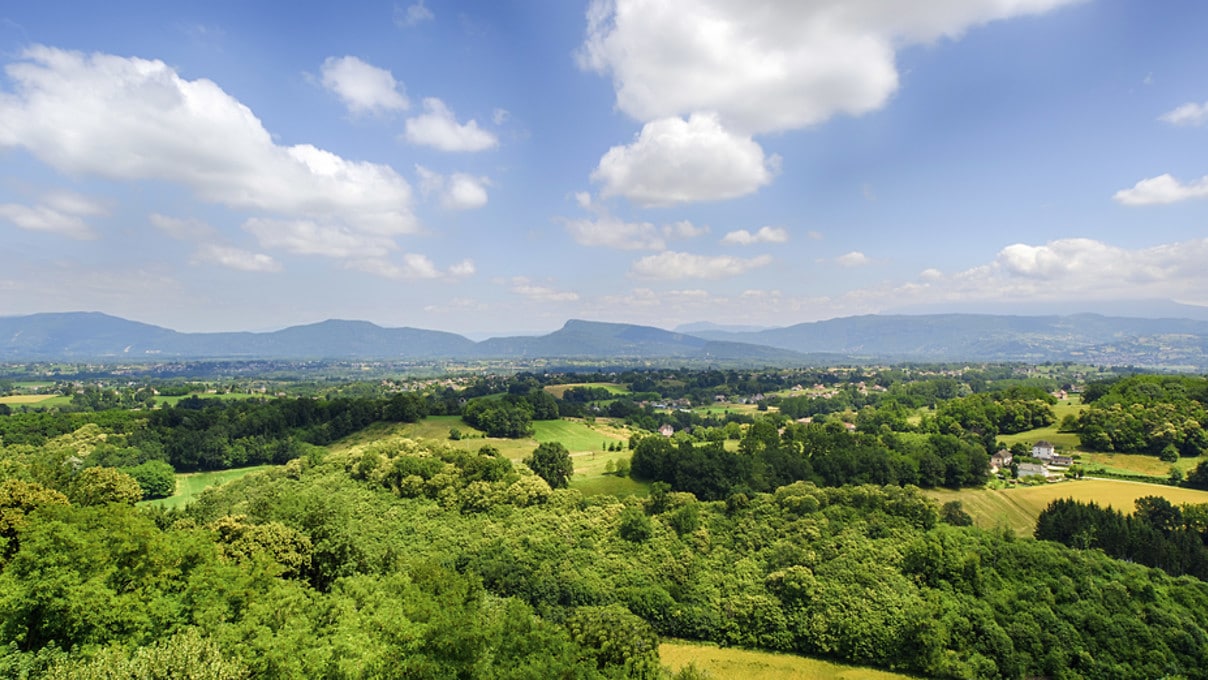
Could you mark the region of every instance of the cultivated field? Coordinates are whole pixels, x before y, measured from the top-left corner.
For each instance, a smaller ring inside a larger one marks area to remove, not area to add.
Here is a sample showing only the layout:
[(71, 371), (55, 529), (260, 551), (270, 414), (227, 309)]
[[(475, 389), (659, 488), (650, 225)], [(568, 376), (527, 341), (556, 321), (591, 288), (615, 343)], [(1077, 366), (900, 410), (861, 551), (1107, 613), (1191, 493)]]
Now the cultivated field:
[(720, 648), (712, 644), (678, 641), (665, 641), (658, 647), (662, 662), (676, 672), (690, 663), (719, 680), (733, 678), (747, 680), (902, 680), (912, 676), (871, 669), (845, 665), (793, 655), (734, 648)]
[(146, 505), (156, 505), (168, 508), (177, 508), (185, 506), (204, 490), (211, 487), (221, 485), (240, 478), (248, 474), (273, 467), (269, 465), (262, 465), (242, 468), (209, 472), (186, 473), (176, 474), (176, 493), (168, 498), (145, 501)]
[(1031, 535), (1040, 512), (1055, 499), (1070, 498), (1085, 502), (1093, 501), (1102, 506), (1110, 506), (1127, 513), (1132, 513), (1137, 499), (1146, 496), (1161, 496), (1176, 504), (1191, 504), (1208, 503), (1208, 492), (1176, 487), (1119, 480), (1099, 479), (1086, 479), (1075, 481), (1066, 481), (1031, 487), (992, 490), (982, 489), (966, 489), (959, 491), (940, 489), (928, 490), (924, 492), (942, 503), (958, 499), (973, 518), (975, 525), (984, 528), (993, 528), (1004, 525), (1014, 529), (1018, 535)]
[(20, 395), (0, 396), (0, 403), (12, 405), (31, 404), (35, 404), (47, 401), (53, 399), (60, 398), (60, 395), (48, 394), (50, 395)]

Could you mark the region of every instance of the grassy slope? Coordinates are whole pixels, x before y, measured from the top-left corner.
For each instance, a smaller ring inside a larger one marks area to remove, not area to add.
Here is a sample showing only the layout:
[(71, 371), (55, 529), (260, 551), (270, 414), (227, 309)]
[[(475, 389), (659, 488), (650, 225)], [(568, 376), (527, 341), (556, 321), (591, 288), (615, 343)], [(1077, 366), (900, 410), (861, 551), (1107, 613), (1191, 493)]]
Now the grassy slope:
[(559, 399), (561, 399), (567, 390), (574, 387), (600, 388), (605, 390), (614, 395), (622, 395), (629, 394), (630, 390), (624, 384), (608, 383), (572, 383), (568, 384), (550, 385), (544, 387), (544, 390)]
[(1094, 501), (1101, 505), (1108, 505), (1125, 512), (1133, 512), (1136, 499), (1146, 496), (1162, 496), (1175, 504), (1194, 503), (1208, 503), (1208, 492), (1175, 487), (1107, 479), (1088, 479), (1035, 486), (996, 490), (976, 489), (965, 489), (958, 492), (945, 489), (935, 489), (924, 492), (942, 503), (958, 499), (978, 527), (989, 528), (1004, 525), (1011, 527), (1019, 535), (1031, 535), (1040, 512), (1052, 501), (1061, 498), (1072, 498), (1082, 501)]
[(1001, 435), (997, 438), (1007, 446), (1020, 442), (1029, 446), (1042, 439), (1052, 443), (1061, 449), (1071, 452), (1081, 446), (1080, 439), (1076, 433), (1069, 433), (1057, 432), (1061, 421), (1068, 415), (1076, 416), (1088, 407), (1082, 404), (1080, 396), (1076, 395), (1068, 399), (1059, 401), (1053, 408), (1057, 422), (1050, 426), (1011, 435)]
[[(431, 416), (418, 423), (395, 425), (377, 424), (334, 445), (332, 449), (337, 451), (385, 437), (400, 436), (418, 440), (429, 440), (461, 450), (475, 452), (485, 445), (494, 446), (504, 456), (517, 463), (529, 456), (540, 443), (558, 441), (570, 450), (575, 469), (570, 485), (586, 494), (647, 495), (647, 486), (638, 482), (605, 474), (608, 462), (630, 457), (629, 451), (604, 451), (602, 445), (628, 441), (629, 430), (604, 418), (591, 423), (576, 419), (534, 422), (533, 438), (515, 439), (486, 438), (477, 430), (467, 425), (457, 416)], [(448, 438), (451, 427), (459, 429), (465, 438), (455, 441)]]
[(250, 473), (270, 468), (269, 464), (242, 468), (209, 472), (185, 473), (176, 475), (176, 493), (169, 498), (146, 501), (146, 505), (157, 505), (167, 508), (173, 508), (182, 507), (186, 505), (207, 488), (233, 481)]
[(48, 401), (49, 400), (62, 398), (61, 395), (11, 395), (0, 397), (0, 403), (12, 405), (31, 404), (35, 404)]
[(706, 671), (714, 678), (740, 678), (744, 680), (901, 680), (910, 676), (847, 665), (792, 655), (734, 648), (720, 648), (715, 645), (671, 640), (660, 644), (659, 651), (662, 663), (671, 667), (674, 672), (693, 662), (698, 669)]

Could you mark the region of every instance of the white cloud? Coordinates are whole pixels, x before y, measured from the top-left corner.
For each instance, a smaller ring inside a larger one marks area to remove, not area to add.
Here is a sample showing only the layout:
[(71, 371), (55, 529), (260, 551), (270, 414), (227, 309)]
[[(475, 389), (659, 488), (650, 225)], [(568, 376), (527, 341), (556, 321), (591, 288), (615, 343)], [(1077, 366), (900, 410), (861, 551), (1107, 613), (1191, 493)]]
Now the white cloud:
[(859, 251), (852, 251), (836, 258), (835, 262), (841, 266), (851, 268), (864, 266), (872, 262), (865, 254)]
[(646, 124), (630, 145), (612, 147), (601, 159), (591, 178), (602, 184), (601, 195), (606, 196), (621, 195), (642, 206), (660, 206), (686, 202), (729, 199), (749, 194), (770, 182), (779, 169), (779, 156), (765, 157), (763, 149), (749, 137), (736, 136), (724, 129), (714, 113), (698, 113), (686, 120), (676, 117), (657, 120)]
[(1178, 126), (1199, 126), (1208, 123), (1208, 102), (1202, 103), (1196, 103), (1192, 102), (1181, 105), (1159, 117), (1159, 120)]
[(1169, 174), (1164, 174), (1159, 176), (1138, 181), (1132, 188), (1117, 191), (1112, 198), (1119, 203), (1132, 206), (1176, 203), (1185, 200), (1208, 197), (1208, 175), (1190, 184), (1184, 184)]
[(235, 270), (254, 272), (278, 272), (282, 270), (281, 264), (268, 254), (255, 253), (225, 244), (218, 231), (202, 220), (194, 219), (177, 218), (156, 213), (152, 213), (148, 218), (152, 225), (172, 238), (193, 243), (197, 246), (194, 256), (194, 262), (204, 262), (217, 264)]
[(458, 123), (454, 114), (439, 98), (425, 98), (423, 102), (424, 114), (406, 120), (404, 138), (412, 144), (430, 146), (443, 151), (458, 152), (474, 152), (495, 148), (498, 144), (498, 139), (493, 133), (480, 128), (475, 120), (471, 120), (463, 125)]
[(496, 126), (503, 125), (510, 117), (510, 113), (508, 110), (501, 108), (495, 108), (492, 114), (492, 121)]
[(294, 254), (307, 255), (320, 255), (338, 258), (369, 258), (382, 257), (397, 247), (393, 240), (385, 236), (363, 233), (341, 226), (319, 223), (309, 220), (285, 220), (261, 218), (252, 218), (245, 221), (243, 228), (254, 235), (264, 248), (278, 248)]
[(476, 274), (476, 267), (474, 262), (470, 259), (466, 259), (461, 262), (453, 265), (449, 269), (450, 276), (457, 278), (466, 278)]
[(605, 205), (595, 202), (588, 192), (579, 192), (575, 194), (576, 203), (582, 208), (594, 214), (593, 218), (571, 219), (563, 220), (567, 230), (579, 245), (594, 247), (604, 247), (622, 250), (664, 250), (668, 239), (688, 239), (697, 237), (709, 232), (708, 226), (697, 226), (686, 220), (664, 225), (660, 228), (651, 222), (627, 222), (611, 215)]
[(52, 233), (78, 240), (90, 240), (98, 238), (96, 232), (77, 214), (70, 214), (45, 205), (30, 206), (12, 203), (0, 204), (0, 219), (7, 221), (22, 229)]
[(561, 291), (550, 287), (537, 284), (526, 277), (512, 277), (510, 284), (511, 292), (539, 302), (571, 302), (579, 300), (579, 295), (572, 291)]
[(1043, 245), (1013, 244), (1003, 248), (990, 263), (974, 267), (949, 275), (930, 268), (920, 275), (919, 281), (888, 288), (853, 291), (845, 295), (848, 300), (884, 307), (911, 304), (975, 301), (1002, 302), (1032, 301), (1037, 302), (1105, 300), (1172, 299), (1202, 299), (1203, 291), (1208, 289), (1208, 270), (1201, 264), (1208, 260), (1208, 237), (1132, 250), (1085, 238), (1068, 238), (1051, 241)]
[(354, 114), (377, 113), (406, 110), (409, 106), (402, 84), (396, 81), (389, 70), (374, 66), (352, 56), (328, 57), (321, 66), (321, 82), (324, 87), (338, 95), (350, 112)]
[(404, 8), (396, 6), (394, 14), (394, 21), (396, 25), (402, 28), (408, 28), (413, 27), (425, 21), (431, 20), (435, 18), (431, 10), (424, 5), (424, 0), (419, 1)]
[(812, 240), (824, 240), (824, 234), (820, 232), (815, 230), (811, 230), (806, 233), (807, 237)]
[(1079, 0), (946, 0), (913, 4), (904, 12), (898, 0), (594, 0), (588, 10), (587, 37), (578, 54), (581, 66), (612, 77), (618, 108), (640, 122), (715, 110), (727, 128), (745, 134), (795, 129), (815, 124), (841, 113), (856, 115), (882, 107), (899, 85), (894, 53), (900, 48), (958, 36), (968, 28), (999, 19), (1041, 13)]
[(667, 251), (658, 254), (644, 257), (635, 262), (631, 269), (631, 274), (641, 278), (668, 280), (691, 278), (713, 279), (736, 276), (771, 263), (771, 256), (765, 255), (752, 258), (739, 258), (727, 256), (707, 256), (671, 251)]
[(695, 238), (710, 233), (710, 228), (706, 225), (696, 226), (689, 221), (683, 220), (664, 226), (664, 233), (671, 237), (684, 238)]
[(196, 256), (198, 260), (212, 262), (231, 269), (252, 272), (279, 272), (282, 268), (279, 262), (267, 254), (255, 253), (232, 247), (213, 244), (201, 244), (198, 249)]
[(402, 263), (398, 264), (383, 258), (373, 257), (349, 260), (344, 264), (348, 268), (394, 280), (413, 280), (456, 279), (468, 277), (476, 271), (472, 261), (466, 260), (451, 266), (446, 272), (442, 272), (427, 256), (416, 253), (407, 253), (402, 256)]
[(753, 233), (745, 229), (729, 232), (720, 241), (725, 244), (736, 245), (749, 245), (759, 243), (785, 243), (790, 239), (786, 228), (765, 226)]
[(455, 173), (449, 176), (442, 175), (416, 164), (416, 171), (420, 178), (421, 193), (427, 198), (435, 195), (443, 208), (451, 210), (465, 210), (481, 208), (487, 204), (489, 199), (486, 187), (490, 185), (490, 178), (473, 176), (465, 173)]
[(234, 208), (338, 224), (349, 230), (384, 236), (415, 232), (419, 228), (411, 212), (411, 186), (389, 166), (348, 160), (310, 145), (278, 146), (251, 110), (207, 79), (185, 80), (163, 62), (101, 54), (85, 54), (40, 46), (27, 49), (19, 60), (4, 67), (15, 90), (0, 96), (0, 147), (20, 147), (61, 172), (123, 181), (154, 180), (182, 184), (203, 200)]

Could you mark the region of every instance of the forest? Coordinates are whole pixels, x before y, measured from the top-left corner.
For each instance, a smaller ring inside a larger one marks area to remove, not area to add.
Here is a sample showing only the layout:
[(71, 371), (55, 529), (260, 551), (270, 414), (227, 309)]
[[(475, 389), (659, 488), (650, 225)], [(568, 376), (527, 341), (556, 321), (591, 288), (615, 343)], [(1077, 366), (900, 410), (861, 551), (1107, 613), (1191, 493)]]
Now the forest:
[[(1131, 514), (1072, 501), (1056, 501), (1040, 517), (1033, 540), (1007, 530), (972, 527), (956, 505), (942, 507), (919, 487), (975, 487), (989, 480), (987, 448), (998, 435), (1054, 423), (1046, 386), (992, 366), (966, 375), (936, 377), (933, 369), (892, 369), (877, 377), (851, 371), (817, 390), (853, 400), (844, 410), (790, 419), (798, 383), (823, 384), (819, 374), (718, 374), (669, 371), (588, 377), (527, 374), (482, 377), (420, 389), (344, 384), (326, 394), (233, 400), (193, 397), (151, 407), (15, 412), (0, 417), (0, 673), (15, 678), (189, 677), (194, 678), (666, 678), (657, 642), (675, 638), (806, 655), (936, 678), (1208, 677), (1208, 509), (1145, 498)], [(646, 495), (589, 494), (564, 486), (575, 472), (565, 446), (544, 442), (520, 461), (486, 444), (412, 439), (399, 429), (435, 414), (469, 421), (500, 410), (535, 420), (563, 416), (563, 409), (630, 427), (629, 473), (643, 484)], [(1088, 388), (1091, 408), (1152, 408), (1197, 392), (1204, 379), (1131, 376)], [(273, 466), (207, 491), (180, 509), (146, 504), (157, 475), (254, 463)], [(680, 410), (677, 400), (717, 402), (720, 392), (768, 397), (736, 413)], [(641, 427), (646, 419), (683, 426), (671, 437)], [(632, 404), (630, 417), (606, 415), (617, 402)], [(707, 677), (690, 666), (678, 678)]]

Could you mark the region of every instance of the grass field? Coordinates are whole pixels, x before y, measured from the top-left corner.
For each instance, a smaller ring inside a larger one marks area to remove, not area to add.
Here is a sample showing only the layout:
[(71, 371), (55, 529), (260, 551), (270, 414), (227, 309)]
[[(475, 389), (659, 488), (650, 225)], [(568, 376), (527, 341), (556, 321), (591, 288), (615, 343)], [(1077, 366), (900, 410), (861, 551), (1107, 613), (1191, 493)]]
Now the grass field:
[[(606, 418), (590, 423), (576, 419), (534, 422), (534, 437), (519, 439), (484, 438), (481, 432), (465, 424), (459, 416), (431, 416), (415, 424), (376, 424), (331, 446), (333, 452), (392, 436), (431, 441), (469, 452), (475, 452), (485, 445), (493, 446), (505, 457), (517, 463), (529, 456), (540, 443), (560, 442), (570, 451), (575, 470), (571, 485), (586, 494), (645, 495), (649, 490), (644, 484), (606, 474), (608, 462), (630, 457), (630, 451), (606, 451), (602, 445), (628, 442), (629, 431)], [(452, 428), (460, 430), (464, 438), (450, 441), (449, 433)]]
[(753, 680), (903, 680), (910, 676), (872, 669), (843, 665), (831, 662), (792, 655), (734, 648), (720, 648), (715, 645), (671, 640), (660, 644), (659, 651), (662, 663), (677, 671), (691, 663), (718, 680), (734, 679)]
[(1019, 535), (1031, 535), (1040, 512), (1054, 499), (1071, 498), (1084, 502), (1093, 501), (1103, 506), (1110, 506), (1127, 513), (1132, 513), (1137, 499), (1146, 496), (1160, 496), (1177, 505), (1187, 503), (1208, 503), (1208, 492), (1169, 486), (1108, 479), (1085, 479), (1077, 481), (1068, 481), (1037, 486), (995, 490), (979, 489), (966, 489), (959, 491), (940, 489), (925, 490), (925, 493), (943, 503), (958, 499), (966, 511), (973, 517), (975, 525), (984, 528), (994, 528), (1001, 525), (1009, 526)]
[(1088, 407), (1082, 404), (1080, 396), (1074, 395), (1068, 399), (1059, 401), (1053, 408), (1057, 422), (1050, 426), (1010, 435), (1001, 435), (997, 438), (1008, 447), (1016, 443), (1022, 443), (1029, 446), (1040, 440), (1046, 440), (1054, 444), (1060, 449), (1071, 451), (1078, 449), (1081, 445), (1080, 439), (1076, 433), (1058, 432), (1059, 425), (1064, 418), (1069, 415), (1077, 416)]
[(604, 389), (613, 395), (621, 395), (630, 394), (630, 390), (624, 384), (598, 382), (600, 383), (575, 383), (544, 386), (544, 390), (560, 400), (566, 391), (571, 388), (577, 387), (596, 388)]
[(148, 505), (156, 505), (167, 508), (178, 508), (186, 505), (207, 488), (218, 486), (242, 477), (248, 474), (273, 467), (268, 465), (250, 467), (209, 472), (185, 473), (176, 475), (176, 493), (171, 497), (144, 502)]
[(62, 395), (12, 395), (0, 397), (0, 403), (12, 405), (31, 404), (35, 404), (53, 399), (60, 398)]
[(1096, 453), (1084, 452), (1079, 454), (1079, 462), (1092, 474), (1094, 469), (1101, 468), (1110, 473), (1141, 474), (1164, 478), (1168, 477), (1172, 467), (1176, 467), (1186, 473), (1206, 459), (1201, 457), (1191, 458), (1181, 458), (1173, 463), (1162, 461), (1153, 455), (1116, 453)]

